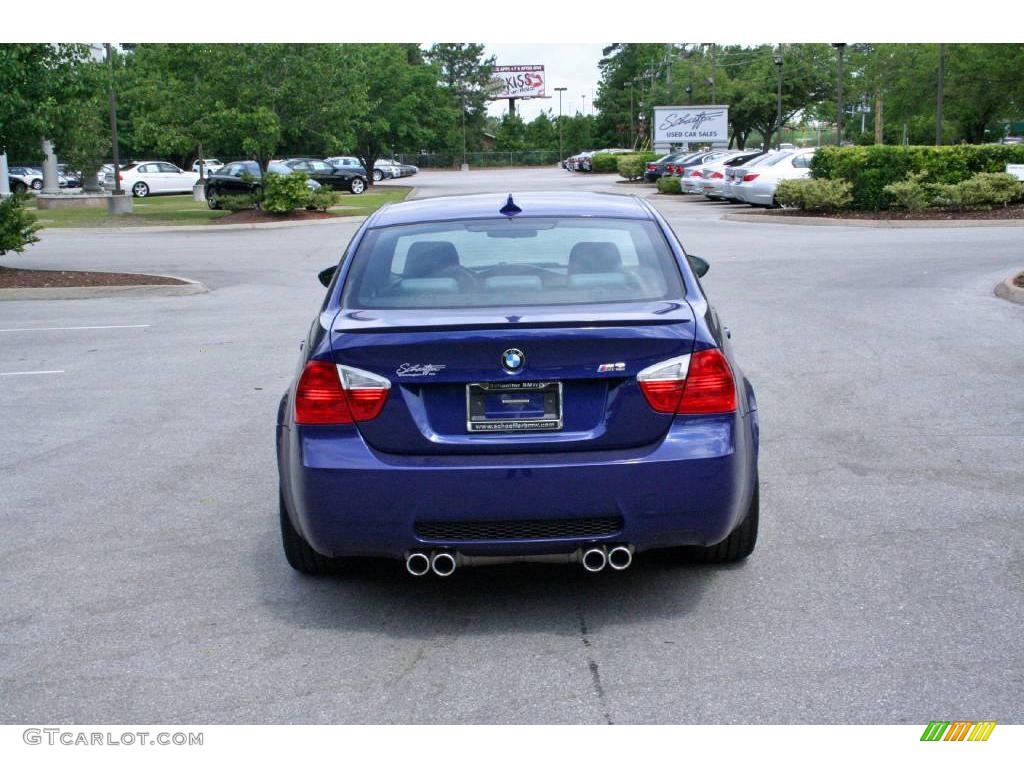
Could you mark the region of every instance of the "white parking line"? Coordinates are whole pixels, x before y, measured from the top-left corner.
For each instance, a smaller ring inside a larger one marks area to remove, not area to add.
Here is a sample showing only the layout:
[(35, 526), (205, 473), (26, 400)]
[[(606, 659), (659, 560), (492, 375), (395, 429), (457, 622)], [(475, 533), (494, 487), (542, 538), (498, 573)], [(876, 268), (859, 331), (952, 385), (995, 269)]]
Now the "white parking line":
[(63, 327), (22, 328), (16, 328), (0, 329), (0, 332), (17, 332), (40, 331), (60, 331), (83, 330), (140, 328), (151, 327), (150, 324), (141, 324), (139, 325), (111, 325), (89, 326)]
[(62, 374), (66, 372), (63, 370), (52, 370), (48, 371), (33, 371), (11, 372), (0, 372), (0, 376), (36, 375), (47, 374)]

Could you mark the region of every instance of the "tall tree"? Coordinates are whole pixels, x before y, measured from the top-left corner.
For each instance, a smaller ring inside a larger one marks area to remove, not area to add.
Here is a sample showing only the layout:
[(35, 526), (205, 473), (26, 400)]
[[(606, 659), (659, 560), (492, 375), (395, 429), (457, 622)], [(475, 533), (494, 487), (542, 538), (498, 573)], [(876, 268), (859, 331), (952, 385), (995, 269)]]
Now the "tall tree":
[[(465, 118), (465, 136), (468, 150), (479, 150), (484, 129), (488, 98), (494, 93), (492, 74), (495, 61), (494, 56), (484, 57), (485, 45), (476, 43), (439, 43), (433, 45), (425, 54), (425, 59), (437, 68), (441, 85), (447, 90), (453, 105)], [(451, 148), (461, 147), (463, 139), (462, 126), (460, 121), (445, 137), (445, 144)]]
[(399, 46), (386, 44), (359, 44), (344, 46), (350, 54), (350, 66), (353, 73), (366, 87), (366, 95), (350, 122), (354, 137), (355, 152), (369, 172), (382, 152), (416, 152), (430, 146), (449, 133), (458, 122), (458, 114), (449, 95), (440, 87), (438, 69), (433, 65), (412, 62), (407, 52)]

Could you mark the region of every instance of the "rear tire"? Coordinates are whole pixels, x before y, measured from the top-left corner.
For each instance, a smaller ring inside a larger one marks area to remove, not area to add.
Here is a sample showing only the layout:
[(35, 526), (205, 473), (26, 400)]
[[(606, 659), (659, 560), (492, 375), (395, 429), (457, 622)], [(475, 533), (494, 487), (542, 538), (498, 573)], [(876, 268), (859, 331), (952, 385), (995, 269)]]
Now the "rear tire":
[(148, 185), (143, 182), (136, 182), (132, 188), (132, 195), (138, 198), (144, 198), (148, 196), (150, 192)]
[(296, 530), (291, 521), (284, 503), (283, 493), (279, 492), (279, 502), (280, 522), (283, 546), (287, 561), (292, 568), (307, 575), (330, 575), (338, 573), (341, 569), (341, 560), (325, 557), (311, 548)]
[(221, 206), (218, 199), (217, 193), (215, 189), (211, 189), (206, 192), (207, 203), (210, 210), (219, 210)]
[(374, 182), (379, 182), (383, 180), (383, 172), (379, 169), (374, 169), (373, 174), (373, 178)]
[(43, 181), (38, 179), (34, 179), (31, 183), (32, 190), (41, 190), (43, 187)]
[(350, 192), (355, 195), (361, 194), (365, 191), (366, 185), (365, 181), (360, 177), (354, 177), (350, 183)]
[(708, 547), (686, 547), (681, 549), (691, 562), (708, 563), (728, 563), (743, 560), (753, 552), (756, 543), (759, 523), (759, 482), (755, 481), (753, 494), (747, 514), (742, 523), (734, 529), (726, 539), (715, 545)]

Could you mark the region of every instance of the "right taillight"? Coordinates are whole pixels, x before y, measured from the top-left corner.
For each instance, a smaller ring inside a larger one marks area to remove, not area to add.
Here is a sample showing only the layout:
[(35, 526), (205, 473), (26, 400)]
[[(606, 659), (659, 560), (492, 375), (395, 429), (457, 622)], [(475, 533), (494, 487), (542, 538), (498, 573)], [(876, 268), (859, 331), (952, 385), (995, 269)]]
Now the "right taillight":
[(657, 412), (686, 415), (728, 413), (736, 411), (735, 386), (731, 370), (721, 350), (712, 348), (658, 363), (643, 370), (637, 374), (638, 384), (650, 407)]
[(295, 400), (295, 423), (309, 425), (342, 424), (371, 420), (377, 417), (385, 404), (390, 390), (390, 380), (366, 371), (325, 361), (311, 360), (306, 364), (296, 389)]
[(724, 178), (722, 173), (718, 171), (713, 171), (708, 178), (713, 179), (720, 179)]
[(759, 174), (750, 173), (745, 175), (744, 175), (742, 180), (745, 182), (751, 182), (757, 179)]
[(647, 166), (647, 170), (650, 171), (655, 171), (657, 167), (655, 163), (648, 163)]

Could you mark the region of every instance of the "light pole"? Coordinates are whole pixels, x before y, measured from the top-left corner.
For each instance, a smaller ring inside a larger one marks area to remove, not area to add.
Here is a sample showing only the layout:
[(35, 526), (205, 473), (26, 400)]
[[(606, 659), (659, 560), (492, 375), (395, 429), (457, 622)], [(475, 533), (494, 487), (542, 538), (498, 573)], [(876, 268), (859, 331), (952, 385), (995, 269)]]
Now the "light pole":
[(586, 116), (586, 94), (581, 94), (582, 104), (582, 113), (585, 118)]
[(782, 44), (780, 43), (776, 53), (773, 56), (773, 61), (777, 69), (777, 117), (776, 122), (779, 135), (779, 143), (781, 143), (783, 122), (782, 111), (782, 95), (783, 73), (783, 65)]
[(562, 94), (568, 89), (565, 87), (557, 87), (554, 89), (558, 92), (559, 104), (558, 130), (559, 138), (559, 162), (562, 162), (563, 158), (562, 119)]
[(837, 51), (837, 130), (836, 145), (841, 146), (842, 142), (844, 115), (843, 92), (843, 68), (844, 54), (846, 43), (834, 43), (833, 46)]

